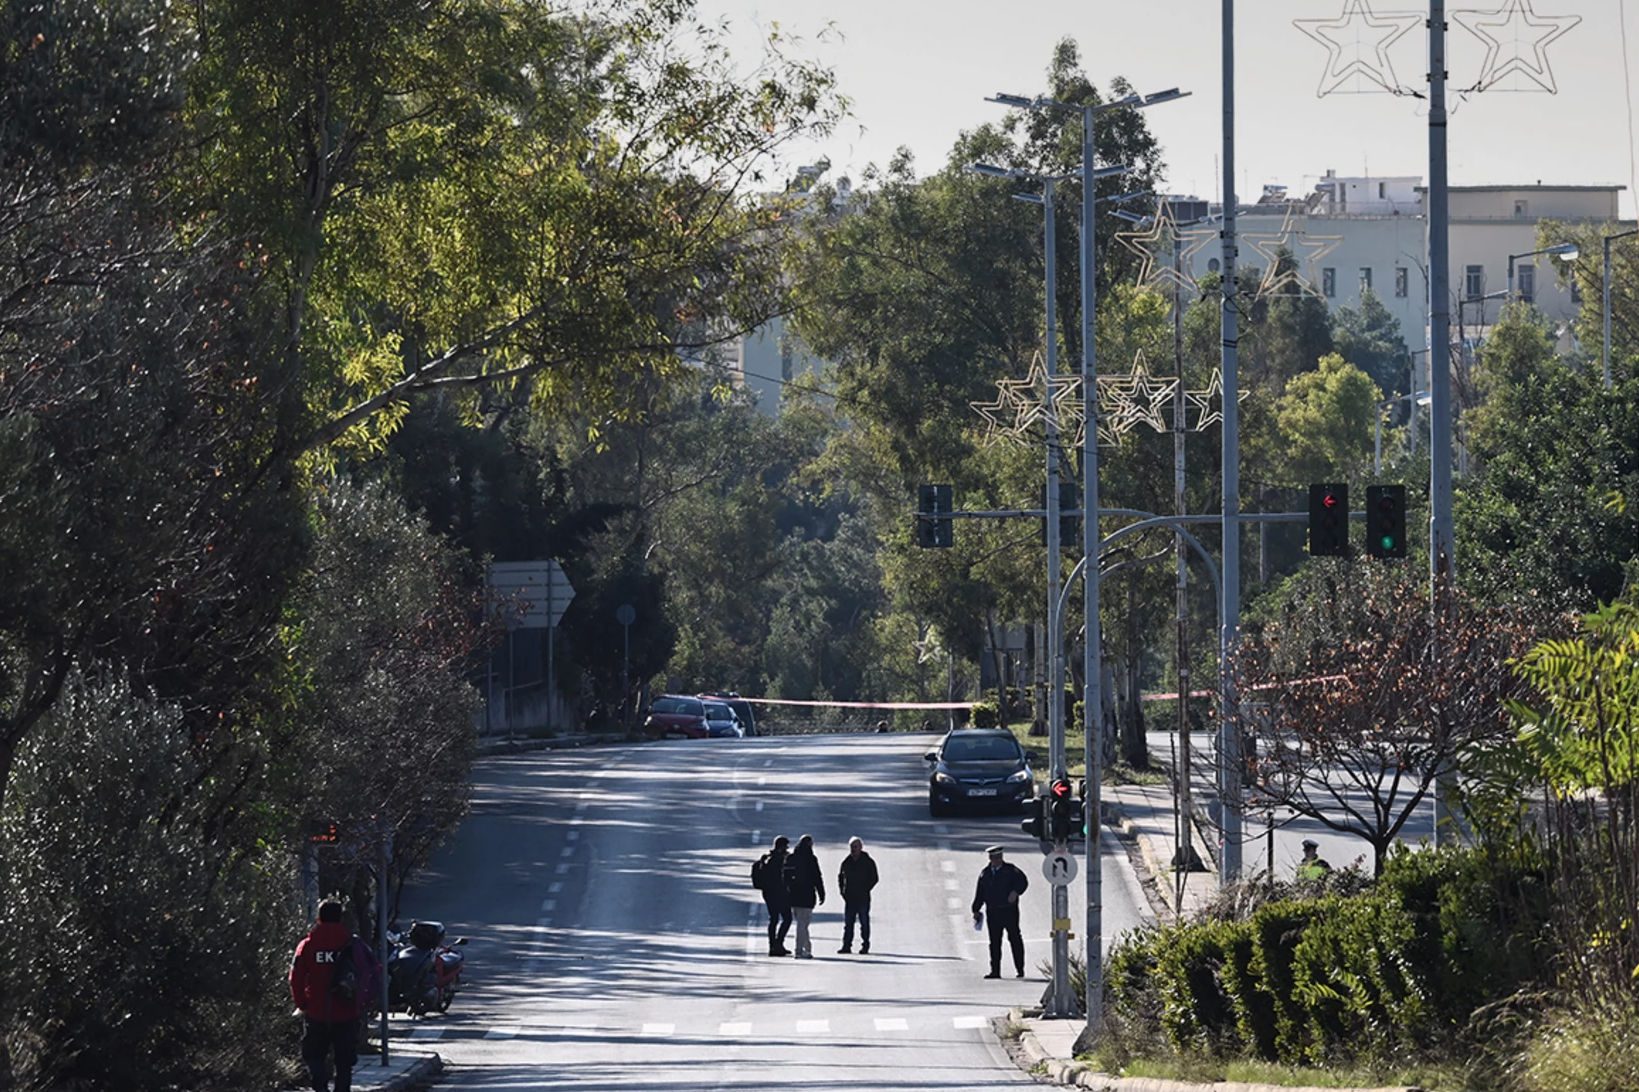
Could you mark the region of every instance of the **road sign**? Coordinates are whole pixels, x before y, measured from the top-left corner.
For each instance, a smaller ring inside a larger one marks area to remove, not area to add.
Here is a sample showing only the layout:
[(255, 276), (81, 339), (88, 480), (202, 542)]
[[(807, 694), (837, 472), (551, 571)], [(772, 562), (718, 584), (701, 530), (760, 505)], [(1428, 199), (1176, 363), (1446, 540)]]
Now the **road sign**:
[(1079, 868), (1076, 857), (1067, 850), (1058, 849), (1043, 858), (1042, 873), (1053, 887), (1067, 887), (1076, 877)]
[(491, 604), (504, 611), (509, 628), (555, 628), (576, 594), (557, 560), (547, 559), (539, 561), (494, 563), (489, 566), (489, 592)]

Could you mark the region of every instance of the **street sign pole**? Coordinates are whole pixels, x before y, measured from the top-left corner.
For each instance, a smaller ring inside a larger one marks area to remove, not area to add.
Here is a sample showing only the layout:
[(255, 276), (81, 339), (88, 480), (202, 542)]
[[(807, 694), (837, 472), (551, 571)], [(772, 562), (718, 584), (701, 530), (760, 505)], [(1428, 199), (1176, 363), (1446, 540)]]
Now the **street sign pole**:
[[(392, 854), (392, 834), (389, 828), (384, 832), (381, 842), (381, 852), (377, 890), (377, 936), (376, 955), (378, 964), (384, 969), (387, 963), (387, 939), (389, 871)], [(383, 970), (380, 985), (380, 1024), (381, 1066), (389, 1065), (389, 983)]]

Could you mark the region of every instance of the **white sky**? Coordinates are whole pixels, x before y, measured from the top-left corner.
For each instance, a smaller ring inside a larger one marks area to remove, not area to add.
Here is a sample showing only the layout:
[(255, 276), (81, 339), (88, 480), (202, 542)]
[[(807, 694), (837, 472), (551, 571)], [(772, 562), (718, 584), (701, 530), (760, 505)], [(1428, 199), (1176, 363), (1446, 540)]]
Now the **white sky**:
[[(776, 22), (782, 34), (802, 39), (790, 51), (834, 66), (855, 115), (825, 144), (792, 150), (796, 162), (828, 156), (837, 174), (858, 175), (866, 163), (885, 165), (900, 144), (911, 148), (921, 175), (941, 167), (957, 133), (1004, 114), (983, 98), (999, 90), (1032, 95), (1045, 89), (1045, 71), (1055, 41), (1069, 35), (1079, 42), (1088, 74), (1101, 88), (1119, 74), (1145, 92), (1180, 86), (1194, 97), (1150, 110), (1148, 121), (1164, 147), (1171, 191), (1217, 197), (1221, 123), (1220, 0), (773, 0), (698, 0), (702, 19), (726, 18), (750, 60), (761, 34)], [(1623, 185), (1622, 215), (1634, 216), (1629, 98), (1624, 81), (1622, 10), (1626, 7), (1626, 59), (1639, 88), (1639, 0), (1450, 0), (1449, 9), (1487, 11), (1525, 3), (1539, 16), (1581, 15), (1583, 21), (1547, 48), (1559, 94), (1495, 91), (1452, 102), (1449, 173), (1453, 185), (1529, 183)], [(1293, 18), (1335, 19), (1345, 0), (1241, 0), (1237, 5), (1237, 191), (1242, 200), (1257, 197), (1264, 183), (1281, 183), (1304, 195), (1328, 167), (1342, 175), (1427, 176), (1427, 128), (1421, 100), (1384, 94), (1315, 94), (1328, 61), (1326, 50), (1292, 26)], [(1486, 47), (1452, 21), (1447, 61), (1453, 86), (1478, 79)], [(1418, 25), (1388, 52), (1400, 83), (1425, 88), (1426, 34)], [(1418, 11), (1417, 0), (1370, 0), (1376, 14)]]

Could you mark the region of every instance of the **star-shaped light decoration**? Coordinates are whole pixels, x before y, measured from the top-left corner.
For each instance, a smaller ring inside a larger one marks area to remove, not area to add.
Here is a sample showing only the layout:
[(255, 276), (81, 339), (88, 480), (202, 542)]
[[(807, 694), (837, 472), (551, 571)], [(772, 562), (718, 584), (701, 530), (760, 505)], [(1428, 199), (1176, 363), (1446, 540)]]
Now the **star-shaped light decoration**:
[[(1214, 424), (1222, 422), (1222, 398), (1223, 392), (1221, 372), (1215, 368), (1210, 377), (1208, 385), (1203, 391), (1185, 391), (1186, 409), (1199, 412), (1193, 431), (1203, 431)], [(1237, 403), (1244, 401), (1250, 392), (1241, 389), (1237, 394)]]
[[(1266, 262), (1256, 295), (1260, 297), (1276, 294), (1289, 285), (1304, 293), (1320, 297), (1323, 293), (1312, 276), (1306, 277), (1301, 272), (1306, 266), (1312, 268), (1316, 262), (1337, 248), (1342, 242), (1342, 236), (1312, 236), (1298, 226), (1296, 209), (1288, 207), (1280, 230), (1273, 233), (1250, 233), (1242, 236)], [(1284, 248), (1294, 257), (1294, 266), (1282, 270), (1279, 255)]]
[(1328, 49), (1328, 62), (1317, 89), (1318, 98), (1335, 93), (1359, 93), (1383, 91), (1399, 94), (1404, 90), (1395, 73), (1389, 49), (1401, 38), (1425, 20), (1423, 16), (1411, 13), (1380, 15), (1372, 11), (1369, 0), (1345, 0), (1340, 15), (1333, 19), (1298, 19), (1293, 21), (1296, 28)]
[[(1131, 370), (1127, 375), (1107, 377), (1109, 381), (1108, 391), (1120, 400), (1121, 421), (1113, 426), (1118, 434), (1123, 434), (1138, 424), (1147, 425), (1157, 432), (1171, 431), (1163, 412), (1170, 403), (1177, 383), (1176, 379), (1156, 377), (1150, 374), (1141, 348), (1135, 355)], [(1100, 378), (1100, 402), (1101, 410), (1106, 400), (1105, 377)]]
[(1503, 80), (1516, 76), (1549, 93), (1557, 93), (1557, 86), (1547, 54), (1547, 47), (1581, 22), (1580, 15), (1544, 16), (1533, 11), (1532, 0), (1505, 0), (1503, 7), (1491, 12), (1453, 12), (1453, 17), (1486, 46), (1486, 55), (1475, 90), (1531, 90), (1523, 87), (1497, 87)]
[[(1179, 228), (1170, 202), (1163, 199), (1158, 201), (1148, 229), (1117, 233), (1116, 240), (1142, 259), (1137, 281), (1140, 287), (1157, 287), (1170, 284), (1187, 291), (1194, 291), (1197, 286), (1191, 274), (1192, 256), (1218, 235), (1212, 229), (1185, 231)], [(1175, 238), (1181, 243), (1179, 269), (1173, 267), (1172, 252)]]

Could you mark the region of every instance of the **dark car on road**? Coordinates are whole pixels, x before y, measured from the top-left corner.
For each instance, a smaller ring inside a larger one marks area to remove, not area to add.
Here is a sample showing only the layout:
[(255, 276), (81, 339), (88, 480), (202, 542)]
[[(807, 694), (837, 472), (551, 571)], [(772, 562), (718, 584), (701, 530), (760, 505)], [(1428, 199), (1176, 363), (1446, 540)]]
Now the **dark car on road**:
[(719, 700), (703, 699), (703, 704), (710, 738), (741, 738), (746, 734), (736, 714), (728, 703)]
[(935, 749), (928, 751), (924, 757), (929, 764), (928, 800), (930, 813), (937, 817), (959, 809), (1016, 810), (1035, 795), (1034, 779), (1029, 764), (1031, 756), (1018, 742), (1012, 733), (1004, 729), (957, 729), (949, 732)]
[(679, 695), (660, 695), (653, 700), (643, 727), (648, 735), (661, 738), (707, 738), (710, 734), (704, 702), (699, 698)]

